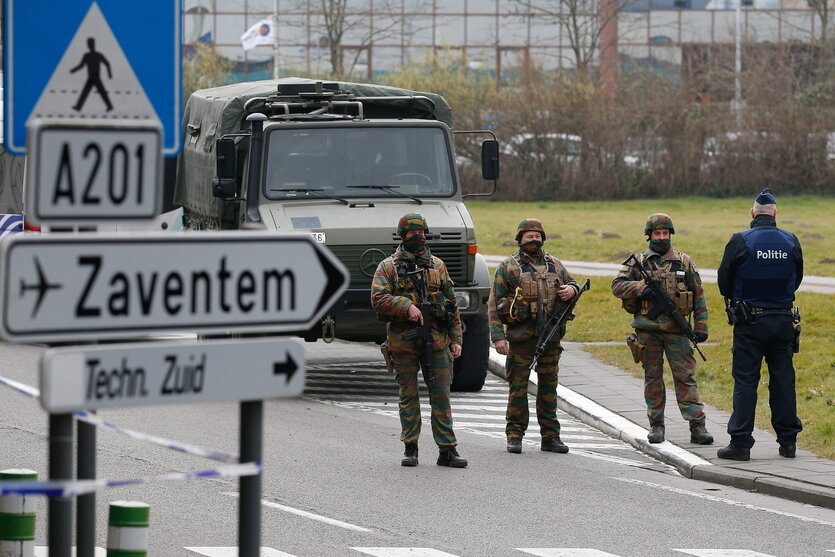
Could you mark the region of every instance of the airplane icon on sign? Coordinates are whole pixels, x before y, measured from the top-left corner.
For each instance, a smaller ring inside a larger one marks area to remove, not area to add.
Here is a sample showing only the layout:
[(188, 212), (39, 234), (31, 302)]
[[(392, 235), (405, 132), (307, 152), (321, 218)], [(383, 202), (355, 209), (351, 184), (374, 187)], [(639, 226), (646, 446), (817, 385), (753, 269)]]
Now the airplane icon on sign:
[(22, 297), (27, 291), (34, 290), (38, 292), (38, 297), (32, 312), (32, 318), (35, 317), (44, 299), (47, 292), (54, 289), (60, 289), (63, 285), (48, 282), (48, 281), (37, 257), (35, 257), (35, 265), (37, 269), (38, 277), (38, 282), (33, 284), (26, 284), (23, 279), (21, 279), (20, 286), (20, 296)]

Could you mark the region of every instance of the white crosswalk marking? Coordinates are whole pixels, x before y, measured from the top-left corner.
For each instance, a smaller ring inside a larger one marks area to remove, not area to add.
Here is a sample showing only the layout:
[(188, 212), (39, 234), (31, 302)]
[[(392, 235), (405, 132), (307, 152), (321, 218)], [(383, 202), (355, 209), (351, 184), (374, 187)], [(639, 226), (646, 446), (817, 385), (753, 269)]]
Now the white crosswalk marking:
[[(49, 552), (47, 546), (36, 546), (34, 549), (34, 557), (48, 557)], [(106, 548), (95, 547), (94, 553), (94, 557), (106, 557), (107, 553)], [(76, 547), (73, 547), (71, 551), (71, 556), (75, 557), (76, 553)]]
[[(382, 363), (376, 362), (349, 362), (338, 364), (308, 364), (305, 396), (321, 403), (370, 412), (395, 419), (399, 417), (397, 398), (398, 388), (393, 376), (387, 373)], [(464, 432), (501, 440), (500, 451), (504, 448), (508, 386), (503, 380), (488, 373), (482, 391), (471, 393), (451, 393), (453, 425), (456, 432)], [(606, 435), (559, 411), (558, 415), (561, 423), (561, 438), (569, 445), (573, 455), (607, 461), (617, 464), (675, 473), (675, 469), (640, 453), (627, 444)], [(527, 451), (539, 450), (541, 441), (537, 422), (535, 397), (529, 396), (530, 424), (523, 441)], [(429, 424), (428, 407), (428, 393), (423, 382), (419, 381), (420, 402), (424, 423)]]
[[(237, 557), (239, 554), (239, 549), (236, 547), (185, 547), (186, 550), (209, 557)], [(290, 554), (266, 547), (261, 547), (259, 557), (295, 557), (294, 555)]]
[(515, 548), (520, 551), (541, 557), (618, 557), (617, 555), (594, 549), (586, 548)]
[(429, 548), (411, 548), (389, 547), (352, 547), (353, 550), (377, 557), (458, 557), (452, 554)]
[(750, 550), (738, 549), (670, 549), (673, 551), (682, 553), (696, 557), (773, 557), (770, 555)]

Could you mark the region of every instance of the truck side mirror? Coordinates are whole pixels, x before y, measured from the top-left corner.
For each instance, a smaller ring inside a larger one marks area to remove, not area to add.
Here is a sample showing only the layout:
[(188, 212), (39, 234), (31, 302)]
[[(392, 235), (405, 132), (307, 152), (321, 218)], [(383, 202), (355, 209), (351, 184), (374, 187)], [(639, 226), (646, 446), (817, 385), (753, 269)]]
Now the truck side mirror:
[(214, 197), (229, 199), (235, 198), (238, 192), (239, 186), (237, 178), (237, 152), (234, 138), (228, 137), (222, 137), (216, 141), (216, 173), (217, 177), (212, 183), (212, 192)]
[(499, 143), (495, 140), (484, 140), (481, 145), (482, 175), (484, 180), (497, 180), (499, 176)]

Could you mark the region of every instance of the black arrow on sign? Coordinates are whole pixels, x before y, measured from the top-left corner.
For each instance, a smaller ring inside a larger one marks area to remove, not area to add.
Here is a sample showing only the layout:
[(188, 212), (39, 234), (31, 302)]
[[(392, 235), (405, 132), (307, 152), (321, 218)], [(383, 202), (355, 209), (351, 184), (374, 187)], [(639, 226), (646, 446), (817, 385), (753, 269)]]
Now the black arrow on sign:
[(283, 362), (275, 362), (273, 365), (273, 375), (286, 375), (286, 382), (290, 382), (293, 376), (298, 369), (298, 365), (294, 360), (289, 352), (286, 355), (286, 360)]

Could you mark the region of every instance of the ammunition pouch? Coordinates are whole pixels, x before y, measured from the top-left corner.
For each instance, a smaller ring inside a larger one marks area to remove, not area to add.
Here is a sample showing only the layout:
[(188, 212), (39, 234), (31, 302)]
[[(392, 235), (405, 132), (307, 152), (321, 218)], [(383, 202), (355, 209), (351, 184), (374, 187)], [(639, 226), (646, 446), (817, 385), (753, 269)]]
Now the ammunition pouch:
[(626, 341), (629, 348), (632, 353), (633, 359), (635, 363), (645, 363), (647, 351), (645, 344), (640, 343), (636, 334), (633, 333), (627, 336)]
[(752, 324), (755, 320), (752, 314), (752, 309), (750, 305), (743, 301), (739, 300), (733, 300), (726, 303), (726, 312), (728, 316), (728, 323), (733, 326), (744, 324)]
[(521, 321), (525, 321), (531, 317), (530, 303), (526, 301), (520, 296), (510, 296), (505, 298), (500, 299), (497, 304), (497, 311), (499, 318), (503, 324), (507, 325)]

